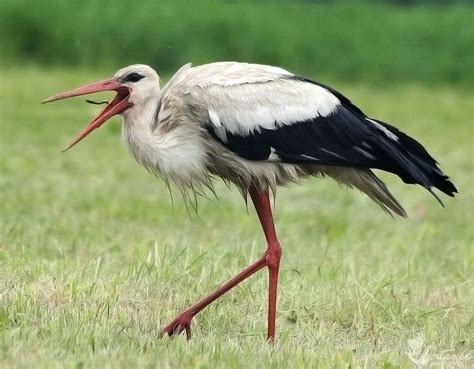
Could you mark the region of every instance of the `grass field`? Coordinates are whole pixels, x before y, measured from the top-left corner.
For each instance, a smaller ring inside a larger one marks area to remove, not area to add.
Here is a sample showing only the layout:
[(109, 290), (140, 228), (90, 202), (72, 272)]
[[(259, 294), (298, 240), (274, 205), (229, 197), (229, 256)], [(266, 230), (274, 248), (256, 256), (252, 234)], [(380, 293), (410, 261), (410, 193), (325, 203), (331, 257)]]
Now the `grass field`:
[(84, 104), (81, 99), (44, 106), (38, 103), (45, 96), (108, 75), (81, 71), (8, 68), (4, 75), (0, 92), (1, 155), (0, 166), (0, 368), (312, 368), (415, 368), (407, 353), (420, 363), (427, 359), (433, 367), (469, 367), (473, 366), (474, 335), (473, 132), (473, 91), (405, 85), (374, 88), (367, 85), (348, 85), (326, 80), (346, 94), (369, 114), (391, 122), (423, 141), (461, 191), (456, 200), (445, 198), (445, 210), (422, 188), (405, 185), (391, 175), (382, 176), (410, 214), (410, 219), (391, 219), (360, 193), (346, 190), (329, 181), (307, 180), (304, 185), (279, 190), (275, 214), (283, 249), (278, 319), (278, 340), (274, 346), (266, 344), (266, 272), (253, 277), (199, 315), (193, 325), (194, 339), (158, 340), (159, 328), (178, 312), (259, 257), (265, 245), (253, 208), (247, 212), (237, 192), (217, 184), (220, 201), (201, 199), (198, 216), (189, 215), (176, 192), (172, 206), (165, 186), (137, 165), (119, 142), (120, 125), (118, 119), (97, 131), (72, 151), (61, 155), (60, 150), (101, 108)]
[(433, 0), (425, 0), (422, 6), (395, 6), (384, 0), (342, 0), (320, 1), (327, 4), (312, 4), (308, 1), (261, 0), (257, 1), (232, 1), (199, 0), (187, 1), (164, 0), (156, 1), (144, 0), (137, 3), (121, 0), (110, 1), (82, 0), (42, 0), (40, 8), (35, 0), (1, 0), (0, 5), (0, 61), (28, 63), (33, 61), (48, 66), (88, 66), (96, 69), (98, 65), (117, 68), (117, 61), (124, 65), (140, 62), (158, 66), (166, 73), (171, 73), (177, 66), (188, 62), (203, 63), (218, 60), (240, 60), (285, 66), (302, 74), (316, 75), (320, 78), (339, 78), (345, 81), (369, 81), (383, 85), (389, 81), (418, 81), (428, 84), (460, 85), (469, 88), (474, 84), (474, 25), (474, 7), (456, 0), (438, 1), (438, 6), (433, 6)]

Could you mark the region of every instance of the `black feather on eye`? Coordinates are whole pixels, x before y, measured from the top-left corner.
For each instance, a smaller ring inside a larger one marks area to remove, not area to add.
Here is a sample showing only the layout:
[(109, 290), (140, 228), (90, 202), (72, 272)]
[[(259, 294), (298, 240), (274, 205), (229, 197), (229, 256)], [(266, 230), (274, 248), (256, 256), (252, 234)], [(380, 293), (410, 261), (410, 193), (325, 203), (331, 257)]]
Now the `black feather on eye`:
[(145, 77), (145, 76), (142, 75), (138, 73), (134, 72), (133, 72), (129, 74), (123, 79), (123, 82), (137, 82)]

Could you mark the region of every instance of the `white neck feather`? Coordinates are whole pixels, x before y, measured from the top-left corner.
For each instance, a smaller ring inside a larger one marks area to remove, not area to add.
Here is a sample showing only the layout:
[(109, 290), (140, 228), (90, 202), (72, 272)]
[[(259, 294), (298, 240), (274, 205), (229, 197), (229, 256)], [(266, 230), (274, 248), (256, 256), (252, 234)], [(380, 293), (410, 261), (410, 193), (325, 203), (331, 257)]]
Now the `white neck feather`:
[(154, 155), (155, 138), (152, 129), (156, 118), (159, 101), (159, 96), (154, 99), (149, 99), (146, 103), (133, 107), (123, 114), (122, 137), (123, 140), (137, 161), (141, 164), (148, 168), (155, 164)]
[(160, 98), (154, 98), (139, 106), (132, 107), (124, 116), (122, 131), (122, 138), (132, 154), (139, 163), (155, 174), (159, 174), (167, 180), (174, 182), (182, 187), (192, 187), (193, 183), (206, 181), (206, 153), (203, 141), (195, 125), (189, 122), (176, 121), (172, 130), (160, 130), (160, 122), (155, 122)]

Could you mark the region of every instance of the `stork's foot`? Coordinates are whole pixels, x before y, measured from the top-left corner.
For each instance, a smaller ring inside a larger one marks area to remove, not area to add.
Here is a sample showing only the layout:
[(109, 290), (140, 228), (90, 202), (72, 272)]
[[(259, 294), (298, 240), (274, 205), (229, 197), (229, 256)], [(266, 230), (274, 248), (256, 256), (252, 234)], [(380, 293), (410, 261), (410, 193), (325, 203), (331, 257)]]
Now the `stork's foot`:
[(191, 322), (194, 316), (194, 315), (187, 311), (177, 317), (167, 325), (163, 327), (160, 333), (160, 337), (167, 335), (170, 337), (176, 335), (178, 335), (184, 331), (186, 334), (187, 341), (191, 339)]

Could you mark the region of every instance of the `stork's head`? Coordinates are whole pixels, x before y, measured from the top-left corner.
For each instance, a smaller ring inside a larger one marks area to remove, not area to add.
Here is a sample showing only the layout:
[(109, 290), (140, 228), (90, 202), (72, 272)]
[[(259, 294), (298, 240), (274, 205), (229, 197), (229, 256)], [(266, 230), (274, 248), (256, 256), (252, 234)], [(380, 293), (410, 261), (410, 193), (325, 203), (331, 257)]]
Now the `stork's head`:
[(135, 109), (140, 110), (151, 99), (157, 99), (159, 92), (159, 76), (152, 68), (146, 65), (137, 64), (123, 68), (116, 72), (113, 78), (90, 84), (65, 92), (57, 94), (48, 98), (42, 102), (45, 103), (77, 96), (106, 91), (114, 91), (117, 93), (113, 100), (109, 102), (103, 111), (87, 126), (79, 134), (65, 149), (66, 150), (73, 146), (95, 129), (117, 114), (126, 115)]

